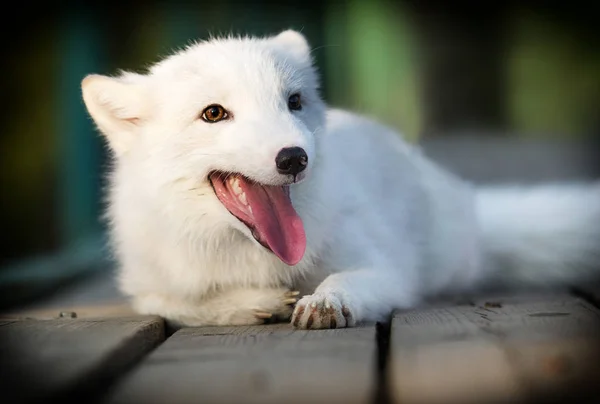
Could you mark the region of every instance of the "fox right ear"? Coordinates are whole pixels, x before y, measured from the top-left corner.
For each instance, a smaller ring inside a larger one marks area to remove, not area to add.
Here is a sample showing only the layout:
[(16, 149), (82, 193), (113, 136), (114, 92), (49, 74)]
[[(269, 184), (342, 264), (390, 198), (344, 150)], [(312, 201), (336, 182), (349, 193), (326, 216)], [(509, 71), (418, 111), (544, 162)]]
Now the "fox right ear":
[(118, 156), (128, 150), (139, 129), (140, 123), (147, 117), (148, 100), (141, 85), (126, 81), (122, 79), (99, 75), (88, 75), (81, 83), (83, 99), (89, 113), (99, 129), (107, 139), (110, 147)]
[(271, 42), (280, 48), (284, 52), (289, 54), (299, 61), (305, 61), (310, 60), (310, 46), (305, 36), (301, 33), (292, 29), (288, 29), (279, 33), (271, 38)]

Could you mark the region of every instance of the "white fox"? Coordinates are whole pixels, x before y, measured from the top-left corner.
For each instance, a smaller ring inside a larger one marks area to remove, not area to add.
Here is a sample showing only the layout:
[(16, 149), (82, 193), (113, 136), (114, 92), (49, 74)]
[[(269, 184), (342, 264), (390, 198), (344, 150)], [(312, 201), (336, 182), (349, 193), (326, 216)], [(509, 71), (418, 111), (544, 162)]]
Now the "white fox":
[(515, 189), (478, 189), (436, 166), (388, 127), (352, 113), (328, 108), (320, 97), (318, 76), (311, 59), (309, 45), (302, 34), (290, 30), (265, 38), (218, 38), (190, 46), (153, 65), (146, 74), (123, 72), (117, 77), (90, 75), (82, 81), (83, 97), (88, 111), (110, 147), (113, 156), (107, 212), (113, 249), (119, 264), (119, 286), (139, 313), (158, 315), (184, 326), (256, 324), (272, 317), (290, 320), (295, 327), (308, 329), (350, 327), (359, 322), (384, 320), (394, 308), (408, 309), (439, 293), (468, 291), (486, 284), (549, 286), (586, 281), (595, 275), (600, 259), (600, 183)]

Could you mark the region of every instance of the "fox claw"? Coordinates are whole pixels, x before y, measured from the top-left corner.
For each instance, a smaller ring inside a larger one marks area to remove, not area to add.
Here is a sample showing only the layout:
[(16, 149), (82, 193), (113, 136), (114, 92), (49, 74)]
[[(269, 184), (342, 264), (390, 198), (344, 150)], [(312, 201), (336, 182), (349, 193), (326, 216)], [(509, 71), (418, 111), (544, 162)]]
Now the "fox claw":
[(269, 319), (274, 315), (271, 313), (261, 311), (257, 311), (254, 313), (255, 317), (256, 317), (260, 319)]

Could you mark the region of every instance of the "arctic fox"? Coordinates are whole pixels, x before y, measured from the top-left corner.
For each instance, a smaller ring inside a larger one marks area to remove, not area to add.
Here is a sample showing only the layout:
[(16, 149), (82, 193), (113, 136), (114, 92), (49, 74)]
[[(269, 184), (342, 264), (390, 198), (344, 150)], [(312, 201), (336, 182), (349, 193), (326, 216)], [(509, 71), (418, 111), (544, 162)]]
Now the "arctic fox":
[(217, 38), (190, 46), (153, 65), (146, 74), (122, 72), (117, 78), (92, 74), (82, 80), (83, 99), (89, 113), (111, 149), (113, 158), (107, 208), (113, 249), (119, 264), (119, 285), (139, 313), (158, 315), (184, 326), (256, 324), (268, 318), (289, 320), (297, 328), (309, 329), (351, 327), (358, 322), (384, 320), (394, 308), (407, 309), (438, 293), (459, 292), (489, 284), (548, 286), (587, 281), (600, 263), (600, 184), (537, 187), (529, 189), (478, 189), (436, 165), (389, 127), (353, 113), (328, 108), (319, 95), (319, 81), (305, 36), (289, 29), (269, 37)]

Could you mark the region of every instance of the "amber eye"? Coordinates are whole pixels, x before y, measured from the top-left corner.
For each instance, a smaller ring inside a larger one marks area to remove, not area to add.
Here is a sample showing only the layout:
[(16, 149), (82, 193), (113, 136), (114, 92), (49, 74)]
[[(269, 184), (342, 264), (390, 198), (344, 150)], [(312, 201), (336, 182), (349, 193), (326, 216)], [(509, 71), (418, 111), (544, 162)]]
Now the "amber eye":
[(289, 97), (288, 102), (288, 106), (290, 110), (301, 110), (302, 108), (301, 99), (300, 94), (294, 94)]
[(215, 123), (228, 118), (230, 116), (225, 109), (220, 105), (215, 104), (209, 106), (204, 109), (201, 116), (204, 121), (211, 123)]

